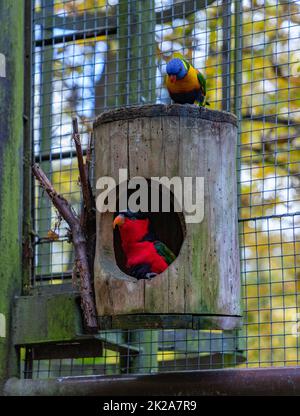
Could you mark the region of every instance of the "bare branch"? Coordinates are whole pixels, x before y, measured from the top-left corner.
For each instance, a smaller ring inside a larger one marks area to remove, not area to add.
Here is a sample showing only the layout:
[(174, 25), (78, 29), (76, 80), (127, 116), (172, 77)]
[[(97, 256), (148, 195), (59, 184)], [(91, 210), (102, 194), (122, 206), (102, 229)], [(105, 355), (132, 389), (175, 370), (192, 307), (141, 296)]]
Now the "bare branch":
[(78, 217), (68, 202), (63, 196), (58, 194), (49, 180), (41, 168), (36, 163), (32, 167), (33, 173), (42, 187), (47, 193), (53, 204), (60, 214), (69, 225), (72, 235), (72, 240), (75, 252), (75, 266), (80, 278), (81, 304), (84, 316), (84, 320), (87, 330), (91, 332), (96, 332), (98, 327), (95, 307), (90, 268), (88, 260), (88, 254), (86, 237), (81, 227), (79, 218)]
[(77, 156), (79, 173), (82, 191), (84, 205), (88, 212), (92, 211), (91, 210), (91, 201), (88, 180), (87, 175), (83, 158), (83, 154), (81, 144), (80, 137), (78, 129), (78, 124), (77, 119), (75, 116), (72, 121), (73, 129), (73, 137), (75, 144)]
[(73, 138), (75, 142), (78, 162), (83, 199), (83, 206), (80, 218), (80, 225), (85, 234), (87, 242), (87, 252), (90, 271), (93, 282), (93, 268), (96, 240), (96, 231), (95, 201), (94, 199), (92, 189), (89, 178), (89, 170), (91, 159), (92, 134), (90, 138), (87, 149), (86, 164), (83, 161), (83, 153), (81, 145), (80, 136), (78, 130), (78, 124), (77, 119), (75, 116), (72, 121), (73, 127)]
[(89, 136), (89, 139), (86, 154), (86, 164), (89, 171), (90, 164), (91, 166), (92, 156), (92, 148), (94, 136), (92, 131)]

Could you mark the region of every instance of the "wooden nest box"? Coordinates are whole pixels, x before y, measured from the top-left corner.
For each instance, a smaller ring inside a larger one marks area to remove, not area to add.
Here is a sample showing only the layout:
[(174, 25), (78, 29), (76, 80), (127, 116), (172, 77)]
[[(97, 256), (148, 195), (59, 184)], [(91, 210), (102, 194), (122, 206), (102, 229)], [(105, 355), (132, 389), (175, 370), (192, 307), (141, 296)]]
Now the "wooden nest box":
[(113, 230), (114, 212), (97, 212), (97, 241), (95, 261), (95, 291), (97, 311), (101, 329), (160, 328), (220, 329), (230, 330), (240, 326), (240, 264), (238, 239), (236, 167), (237, 124), (235, 116), (229, 113), (210, 110), (192, 105), (148, 105), (117, 109), (102, 113), (94, 123), (96, 164), (95, 171), (96, 180), (102, 177), (112, 177), (118, 185), (120, 169), (128, 169), (128, 179), (141, 175), (149, 181), (154, 177), (182, 178), (183, 184), (185, 177), (204, 178), (204, 216), (200, 223), (187, 222), (186, 213), (174, 212), (151, 213), (151, 220), (159, 239), (172, 249), (177, 257), (164, 272), (151, 279), (137, 279), (129, 275), (126, 269), (126, 262), (118, 233)]

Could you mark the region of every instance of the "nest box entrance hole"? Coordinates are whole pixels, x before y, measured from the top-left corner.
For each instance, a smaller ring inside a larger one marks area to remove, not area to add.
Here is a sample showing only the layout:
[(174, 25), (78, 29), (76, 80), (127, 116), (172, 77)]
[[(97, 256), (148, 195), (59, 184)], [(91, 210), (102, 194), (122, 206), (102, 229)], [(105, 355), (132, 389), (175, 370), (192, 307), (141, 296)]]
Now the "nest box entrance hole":
[[(174, 195), (171, 189), (168, 191), (170, 196), (170, 212), (164, 212), (162, 208), (162, 203), (163, 185), (160, 185), (159, 190), (159, 212), (151, 212), (151, 181), (147, 179), (148, 185), (148, 202), (149, 212), (147, 213), (151, 226), (151, 230), (154, 234), (156, 239), (162, 242), (174, 253), (177, 259), (185, 237), (186, 231), (185, 221), (182, 212), (174, 212)], [(126, 266), (126, 256), (123, 250), (119, 228), (115, 227), (113, 234), (113, 242), (115, 258), (116, 263), (120, 270), (129, 276), (130, 273)], [(128, 199), (137, 190), (127, 189), (127, 193)], [(119, 197), (117, 197), (116, 206), (117, 210), (113, 217), (115, 218), (119, 211)]]

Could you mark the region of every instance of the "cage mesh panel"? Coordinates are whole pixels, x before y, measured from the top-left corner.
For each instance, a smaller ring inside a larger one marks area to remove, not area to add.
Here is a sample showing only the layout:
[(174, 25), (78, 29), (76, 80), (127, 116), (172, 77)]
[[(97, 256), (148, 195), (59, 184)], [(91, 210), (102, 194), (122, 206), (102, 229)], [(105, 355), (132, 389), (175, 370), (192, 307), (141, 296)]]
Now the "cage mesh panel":
[[(82, 141), (86, 145), (94, 117), (106, 109), (135, 104), (170, 102), (164, 83), (166, 63), (173, 52), (180, 52), (207, 76), (209, 108), (235, 111), (239, 119), (239, 144), (237, 165), (239, 180), (239, 209), (244, 321), (242, 331), (230, 332), (177, 330), (159, 331), (111, 331), (102, 334), (103, 347), (102, 356), (54, 360), (24, 359), (31, 354), (22, 353), (24, 377), (45, 378), (64, 375), (106, 374), (234, 367), (252, 367), (298, 365), (299, 319), (298, 311), (300, 244), (299, 238), (300, 208), (299, 203), (300, 119), (299, 104), (300, 96), (299, 1), (259, 0), (230, 1), (114, 0), (34, 0), (33, 5), (33, 135), (35, 158), (50, 177), (55, 187), (79, 210), (80, 206), (80, 192), (75, 151), (71, 138), (71, 121), (73, 114), (78, 117)], [(32, 286), (58, 284), (70, 281), (73, 257), (66, 226), (37, 186), (35, 190), (35, 271)], [(48, 233), (51, 228), (59, 238), (50, 242)]]

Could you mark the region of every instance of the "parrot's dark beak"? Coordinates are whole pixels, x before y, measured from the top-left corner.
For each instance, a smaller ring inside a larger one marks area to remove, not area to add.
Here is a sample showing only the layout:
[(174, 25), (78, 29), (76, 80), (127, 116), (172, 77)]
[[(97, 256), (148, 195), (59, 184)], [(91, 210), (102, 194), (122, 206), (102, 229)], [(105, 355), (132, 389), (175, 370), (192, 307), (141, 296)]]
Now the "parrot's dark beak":
[(114, 220), (113, 225), (114, 230), (116, 226), (120, 226), (119, 227), (123, 225), (125, 221), (125, 219), (124, 215), (121, 215), (121, 214), (117, 216)]
[(169, 76), (171, 83), (176, 83), (177, 79), (176, 75), (169, 75)]

